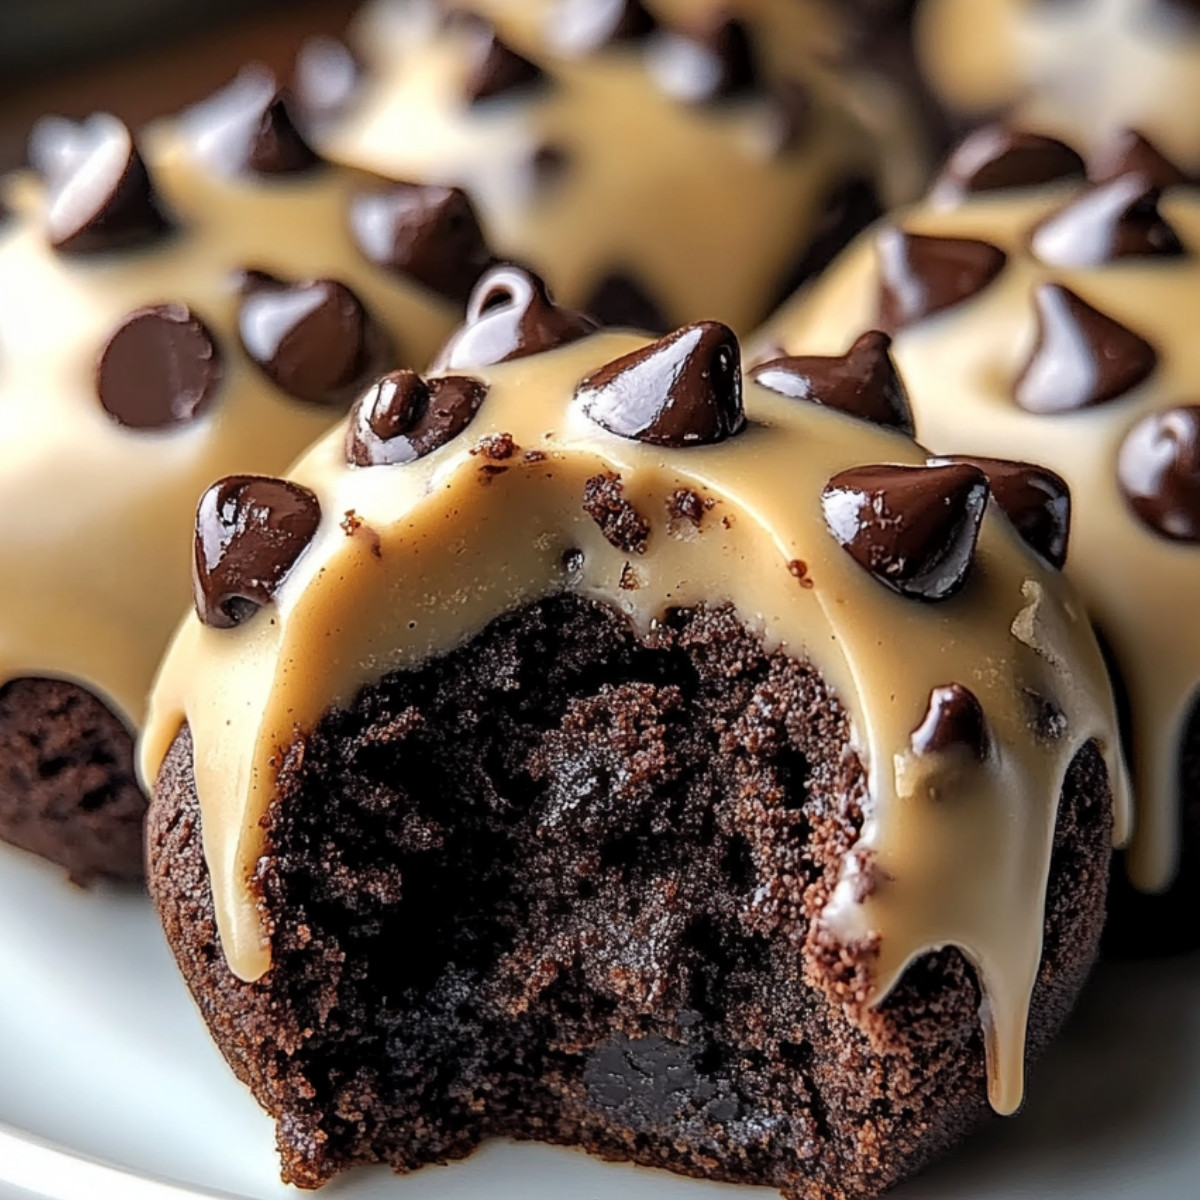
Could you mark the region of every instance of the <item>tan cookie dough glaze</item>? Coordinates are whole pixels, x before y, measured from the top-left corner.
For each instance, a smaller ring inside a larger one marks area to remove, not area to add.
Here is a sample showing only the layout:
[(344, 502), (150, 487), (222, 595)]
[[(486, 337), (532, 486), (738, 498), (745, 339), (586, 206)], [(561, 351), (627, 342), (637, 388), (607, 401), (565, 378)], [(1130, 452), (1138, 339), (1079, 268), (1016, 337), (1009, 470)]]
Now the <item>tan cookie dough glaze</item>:
[[(297, 465), (291, 478), (320, 498), (321, 525), (275, 599), (240, 628), (219, 631), (188, 617), (161, 669), (140, 754), (144, 779), (151, 782), (185, 720), (191, 728), (204, 840), (222, 943), (234, 974), (251, 981), (269, 970), (272, 949), (253, 881), (282, 750), (333, 706), (348, 704), (362, 684), (460, 646), (498, 616), (523, 603), (565, 591), (608, 602), (644, 631), (670, 607), (730, 604), (769, 643), (819, 666), (851, 714), (856, 747), (868, 767), (871, 799), (863, 834), (823, 919), (847, 943), (880, 935), (875, 996), (882, 999), (914, 958), (936, 946), (959, 945), (981, 973), (994, 1106), (1011, 1112), (1021, 1100), (1026, 1011), (1040, 958), (1044, 900), (1058, 796), (1071, 758), (1094, 737), (1108, 761), (1121, 837), (1127, 826), (1124, 777), (1103, 661), (1068, 584), (1033, 556), (993, 506), (986, 515), (971, 577), (960, 595), (936, 605), (900, 597), (866, 574), (833, 539), (822, 515), (822, 492), (832, 473), (865, 462), (924, 464), (924, 451), (900, 434), (747, 384), (747, 428), (725, 443), (668, 450), (611, 435), (590, 421), (571, 398), (580, 379), (647, 340), (631, 334), (601, 332), (571, 346), (474, 372), (491, 386), (477, 418), (460, 436), (413, 465), (348, 468), (342, 428), (330, 433)], [(977, 693), (995, 746), (984, 763), (958, 756), (913, 758), (909, 738), (924, 718), (932, 687), (959, 681)], [(643, 555), (613, 548), (581, 506), (587, 479), (614, 472), (650, 531)], [(1063, 736), (1042, 740), (1031, 730), (1027, 691), (1052, 700), (1066, 716)], [(670, 519), (666, 501), (681, 487), (712, 503), (698, 526)], [(488, 437), (510, 434), (518, 449), (500, 462), (487, 454)]]
[(1085, 146), (1098, 143), (1122, 128), (1137, 128), (1186, 170), (1200, 172), (1200, 21), (1164, 0), (1086, 0), (1062, 5), (1039, 0), (924, 0), (915, 17), (918, 51), (926, 77), (949, 110), (969, 118), (983, 118), (1008, 111), (1020, 125)]
[[(345, 410), (293, 399), (270, 383), (238, 345), (236, 271), (254, 265), (289, 280), (329, 277), (345, 281), (394, 340), (402, 362), (423, 362), (456, 322), (454, 307), (415, 286), (395, 282), (365, 261), (351, 243), (343, 213), (356, 176), (337, 167), (272, 180), (219, 177), (200, 164), (175, 125), (150, 131), (142, 148), (159, 195), (178, 227), (171, 236), (141, 249), (71, 257), (53, 251), (46, 238), (44, 188), (31, 174), (6, 182), (12, 217), (0, 231), (0, 464), (0, 683), (24, 675), (60, 677), (85, 684), (134, 727), (140, 724), (153, 671), (189, 597), (189, 536), (197, 497), (211, 481), (230, 471), (280, 471)], [(144, 305), (186, 303), (210, 329), (223, 359), (223, 380), (210, 407), (194, 420), (163, 431), (125, 427), (109, 416), (97, 398), (96, 369), (101, 350), (125, 316)]]
[[(1195, 610), (1200, 564), (1198, 547), (1157, 535), (1136, 517), (1121, 494), (1117, 473), (1118, 452), (1129, 430), (1148, 414), (1200, 398), (1200, 343), (1194, 333), (1200, 298), (1200, 197), (1186, 188), (1168, 191), (1159, 207), (1190, 253), (1178, 258), (1134, 258), (1087, 269), (1055, 268), (1036, 261), (1028, 247), (1028, 235), (1039, 223), (1081, 192), (1062, 186), (991, 194), (949, 208), (928, 204), (895, 213), (891, 222), (906, 232), (981, 239), (1008, 252), (1008, 264), (996, 280), (966, 302), (901, 330), (892, 349), (912, 402), (918, 437), (934, 451), (1033, 461), (1050, 468), (1067, 480), (1075, 502), (1066, 570), (1110, 646), (1132, 708), (1131, 762), (1138, 808), (1137, 829), (1128, 855), (1129, 875), (1142, 890), (1162, 890), (1171, 880), (1178, 858), (1179, 746), (1200, 676), (1200, 653)], [(1090, 305), (1147, 339), (1159, 352), (1158, 367), (1147, 381), (1107, 404), (1057, 415), (1035, 415), (1017, 406), (1012, 393), (1038, 337), (1033, 289), (1045, 280), (1065, 285)], [(879, 278), (875, 233), (868, 233), (848, 251), (820, 283), (784, 308), (760, 336), (761, 344), (793, 353), (841, 353), (858, 332), (877, 323)]]
[[(790, 269), (818, 232), (835, 188), (852, 177), (873, 181), (887, 204), (914, 197), (924, 182), (926, 162), (917, 125), (889, 84), (866, 73), (843, 79), (836, 64), (838, 32), (826, 9), (810, 0), (652, 0), (646, 7), (664, 22), (698, 22), (721, 13), (745, 18), (770, 79), (797, 81), (810, 99), (795, 147), (776, 153), (780, 121), (762, 93), (724, 103), (691, 105), (666, 95), (651, 78), (643, 41), (567, 58), (553, 52), (546, 31), (558, 0), (481, 0), (468, 6), (490, 18), (507, 44), (548, 72), (549, 83), (470, 106), (463, 92), (470, 70), (472, 35), (467, 28), (444, 29), (432, 4), (383, 1), (362, 16), (353, 42), (367, 67), (361, 96), (346, 118), (317, 139), (329, 157), (404, 177), (464, 187), (476, 203), (490, 244), (506, 257), (531, 265), (547, 278), (560, 302), (586, 309), (596, 288), (613, 271), (631, 277), (654, 300), (670, 325), (717, 318), (744, 332), (765, 317)], [(566, 154), (561, 170), (540, 181), (529, 166), (540, 147), (552, 147)]]

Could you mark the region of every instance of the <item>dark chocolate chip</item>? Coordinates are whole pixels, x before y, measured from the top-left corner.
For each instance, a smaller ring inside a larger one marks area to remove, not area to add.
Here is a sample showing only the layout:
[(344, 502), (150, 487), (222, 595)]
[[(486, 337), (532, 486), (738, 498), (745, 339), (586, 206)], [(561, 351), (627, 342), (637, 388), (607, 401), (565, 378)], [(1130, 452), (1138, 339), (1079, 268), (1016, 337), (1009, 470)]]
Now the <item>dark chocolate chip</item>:
[(561, 146), (553, 143), (544, 143), (535, 149), (530, 158), (530, 169), (535, 187), (539, 189), (550, 188), (564, 178), (570, 166), (571, 159), (567, 150)]
[(886, 334), (873, 330), (860, 336), (846, 355), (833, 357), (806, 356), (777, 358), (753, 369), (750, 376), (760, 385), (785, 396), (819, 404), (877, 424), (901, 429), (911, 436), (915, 430), (906, 391), (889, 352), (891, 338)]
[(466, 99), (472, 104), (477, 104), (508, 93), (544, 83), (547, 78), (539, 67), (507, 46), (492, 29), (478, 30), (475, 62), (465, 86)]
[(642, 286), (628, 273), (617, 271), (606, 276), (594, 290), (585, 306), (586, 310), (604, 326), (630, 328), (658, 334), (668, 332), (670, 323), (658, 305)]
[(650, 53), (649, 68), (659, 87), (675, 99), (692, 104), (713, 102), (734, 98), (757, 87), (760, 79), (751, 40), (745, 25), (740, 20), (725, 18), (691, 30), (670, 31), (660, 35)]
[(913, 732), (911, 742), (913, 751), (919, 755), (951, 753), (957, 749), (966, 751), (979, 762), (987, 758), (990, 743), (985, 715), (979, 701), (972, 691), (960, 684), (955, 683), (935, 688), (931, 691), (927, 713), (919, 727)]
[(1125, 175), (1089, 191), (1039, 224), (1032, 234), (1031, 247), (1040, 261), (1056, 267), (1073, 268), (1093, 267), (1130, 257), (1178, 257), (1186, 253), (1179, 237), (1158, 210), (1160, 191), (1147, 185), (1142, 176)]
[(559, 0), (549, 20), (549, 39), (559, 53), (572, 56), (587, 54), (645, 38), (657, 29), (657, 22), (639, 0)]
[(349, 218), (352, 235), (363, 254), (378, 266), (411, 279), (457, 304), (464, 305), (475, 283), (493, 261), (469, 196), (457, 188), (398, 182), (379, 190), (360, 192), (350, 200)]
[(368, 379), (384, 370), (395, 359), (387, 338), (352, 291), (340, 282), (325, 279), (286, 284), (258, 272), (248, 272), (238, 319), (241, 342), (248, 355), (279, 388), (293, 397), (315, 404), (334, 405), (348, 404), (364, 387)]
[(963, 462), (979, 468), (987, 477), (993, 498), (1025, 542), (1055, 568), (1061, 569), (1066, 561), (1071, 519), (1071, 498), (1069, 486), (1060, 476), (1044, 467), (1028, 463), (981, 457), (957, 455), (943, 461)]
[(316, 35), (303, 42), (297, 55), (292, 83), (292, 90), (297, 108), (307, 124), (317, 124), (328, 121), (345, 113), (354, 101), (362, 84), (363, 66), (351, 49), (338, 39), (325, 35)]
[(1086, 173), (1082, 157), (1064, 143), (1056, 139), (1011, 129), (1003, 125), (989, 125), (973, 132), (961, 143), (948, 160), (934, 189), (935, 199), (952, 200), (966, 195), (997, 190), (1024, 188), (1061, 180), (1082, 179)]
[(1124, 175), (1135, 174), (1143, 178), (1150, 186), (1165, 190), (1189, 182), (1188, 175), (1143, 136), (1135, 131), (1127, 129), (1119, 132), (1092, 155), (1089, 164), (1089, 176), (1095, 184), (1107, 183)]
[(464, 324), (451, 338), (438, 356), (432, 369), (438, 371), (469, 369), (499, 363), (549, 350), (586, 337), (597, 330), (596, 322), (584, 314), (558, 307), (551, 298), (543, 281), (532, 273), (512, 265), (501, 265), (491, 269), (479, 280), (469, 300)]
[(96, 114), (81, 124), (55, 123), (56, 145), (41, 148), (47, 187), (46, 230), (51, 245), (62, 254), (85, 255), (128, 248), (157, 240), (171, 228), (128, 127), (109, 114)]
[(967, 579), (989, 491), (986, 475), (972, 465), (954, 464), (919, 467), (873, 465), (846, 470), (830, 480), (823, 493), (823, 512), (832, 535), (854, 560), (884, 585), (905, 596), (926, 601), (940, 601), (957, 594)]
[(197, 510), (193, 568), (193, 589), (196, 609), (201, 621), (214, 628), (231, 628), (241, 624), (273, 599), (278, 589), (316, 533), (321, 517), (318, 499), (310, 490), (285, 480), (254, 476), (229, 476), (210, 487), (201, 499)]
[(927, 317), (962, 303), (984, 290), (1002, 271), (1007, 261), (1006, 253), (989, 243), (973, 239), (936, 237), (909, 233), (893, 227), (880, 232), (876, 243), (880, 274), (879, 314), (881, 328), (895, 333)]
[(662, 446), (681, 447), (719, 442), (737, 433), (744, 424), (740, 348), (734, 332), (718, 322), (701, 322), (681, 329), (649, 345), (606, 364), (579, 384), (575, 398), (589, 418), (616, 435)]
[(388, 465), (415, 461), (450, 441), (467, 427), (481, 407), (489, 389), (482, 381), (467, 377), (447, 376), (424, 380), (416, 372), (401, 370), (386, 375), (359, 400), (351, 412), (346, 435), (347, 462), (360, 467)]
[(1055, 414), (1103, 404), (1123, 395), (1145, 380), (1156, 368), (1158, 357), (1153, 347), (1134, 332), (1086, 303), (1076, 293), (1058, 284), (1040, 284), (1035, 294), (1038, 316), (1038, 337), (1032, 356), (1017, 382), (1014, 395), (1020, 407), (1037, 414)]
[(1181, 542), (1200, 544), (1200, 406), (1182, 406), (1148, 415), (1134, 425), (1125, 438), (1119, 454), (1117, 471), (1121, 489), (1128, 503), (1146, 525), (1163, 536)]

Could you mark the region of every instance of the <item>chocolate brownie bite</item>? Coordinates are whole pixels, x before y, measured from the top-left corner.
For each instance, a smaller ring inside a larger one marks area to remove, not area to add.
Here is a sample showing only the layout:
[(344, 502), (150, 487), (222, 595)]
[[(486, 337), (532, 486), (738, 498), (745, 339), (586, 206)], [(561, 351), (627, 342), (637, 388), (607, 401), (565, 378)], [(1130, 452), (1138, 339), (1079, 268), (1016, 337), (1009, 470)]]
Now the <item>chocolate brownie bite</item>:
[[(1174, 163), (1145, 139), (1122, 138), (1090, 155), (1042, 135), (989, 126), (971, 136), (953, 156), (928, 202), (896, 212), (847, 251), (820, 283), (773, 318), (760, 338), (766, 354), (841, 355), (863, 329), (882, 324), (893, 334), (892, 352), (908, 389), (919, 440), (941, 454), (978, 456), (997, 488), (995, 460), (1039, 465), (1056, 479), (1036, 484), (1048, 503), (1065, 482), (1074, 514), (1070, 543), (1056, 549), (1109, 650), (1118, 688), (1127, 700), (1129, 749), (1138, 810), (1137, 829), (1125, 863), (1135, 889), (1169, 896), (1137, 910), (1156, 917), (1135, 922), (1115, 912), (1114, 929), (1154, 925), (1154, 933), (1136, 934), (1129, 945), (1195, 945), (1200, 938), (1195, 906), (1200, 839), (1195, 837), (1197, 759), (1194, 710), (1200, 682), (1200, 653), (1190, 601), (1200, 580), (1197, 461), (1200, 433), (1200, 363), (1192, 331), (1200, 304), (1200, 195)], [(1131, 890), (1121, 887), (1115, 908), (1132, 901)]]
[[(265, 72), (250, 68), (228, 89), (189, 114), (136, 135), (111, 116), (42, 123), (30, 148), (37, 170), (5, 181), (12, 217), (0, 227), (0, 474), (0, 564), (0, 686), (7, 686), (0, 763), (0, 837), (61, 862), (76, 879), (141, 873), (131, 746), (158, 660), (188, 600), (188, 559), (184, 546), (198, 494), (223, 473), (278, 471), (346, 412), (352, 400), (384, 369), (423, 365), (461, 318), (466, 292), (490, 261), (466, 199), (451, 189), (427, 189), (325, 164), (297, 130), (284, 95)], [(350, 216), (361, 198), (404, 189), (412, 203), (387, 229), (398, 247), (385, 270), (358, 244)], [(438, 225), (448, 210), (455, 216), (452, 231)]]
[(874, 1196), (918, 1169), (995, 1110), (1012, 1113), (1022, 1100), (1025, 1067), (1067, 1014), (1098, 948), (1113, 838), (1128, 825), (1117, 723), (1101, 653), (1068, 585), (1002, 516), (983, 468), (933, 462), (901, 429), (908, 405), (868, 345), (861, 389), (842, 380), (805, 398), (743, 375), (737, 337), (714, 321), (661, 337), (593, 330), (509, 267), (481, 279), (468, 321), (428, 374), (392, 373), (283, 480), (225, 480), (199, 506), (195, 601), (159, 675), (141, 754), (151, 781), (150, 884), (177, 960), (223, 1054), (276, 1121), (285, 1181), (313, 1188), (353, 1164), (383, 1161), (400, 1172), (463, 1155), (493, 1134), (580, 1146), (602, 1156), (817, 1198)]
[[(819, 0), (628, 0), (601, 4), (588, 0), (473, 0), (472, 4), (385, 3), (367, 8), (352, 37), (355, 52), (336, 58), (328, 45), (301, 56), (297, 77), (303, 95), (308, 78), (317, 110), (312, 135), (338, 161), (462, 187), (473, 197), (490, 240), (504, 257), (530, 265), (545, 276), (561, 299), (611, 325), (665, 332), (681, 323), (712, 317), (747, 331), (801, 281), (812, 276), (888, 203), (918, 194), (933, 161), (906, 95), (848, 52), (853, 35), (838, 6)], [(332, 114), (320, 99), (350, 77), (351, 58), (360, 66)]]

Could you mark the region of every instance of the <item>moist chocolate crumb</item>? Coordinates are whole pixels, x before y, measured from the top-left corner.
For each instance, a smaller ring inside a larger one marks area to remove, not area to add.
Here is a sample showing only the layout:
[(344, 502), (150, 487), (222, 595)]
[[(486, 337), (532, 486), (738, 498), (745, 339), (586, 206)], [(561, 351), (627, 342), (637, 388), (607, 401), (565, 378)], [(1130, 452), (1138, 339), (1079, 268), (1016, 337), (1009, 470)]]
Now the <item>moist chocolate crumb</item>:
[(538, 450), (526, 450), (523, 456), (526, 463), (537, 463), (547, 461), (549, 456), (546, 452)]
[(340, 522), (340, 526), (348, 537), (352, 536), (362, 527), (363, 522), (354, 509), (350, 509), (345, 512), (343, 520)]
[(788, 563), (788, 570), (798, 581), (803, 589), (811, 589), (815, 586), (813, 580), (808, 576), (809, 569), (807, 564), (802, 560), (793, 560)]
[(671, 522), (688, 521), (699, 530), (705, 514), (713, 508), (715, 502), (711, 499), (705, 499), (691, 489), (681, 488), (673, 491), (667, 501), (668, 518)]
[(641, 582), (636, 571), (631, 563), (626, 562), (623, 567), (619, 582), (620, 589), (627, 591), (638, 590), (641, 586)]
[(649, 523), (641, 516), (631, 502), (624, 498), (620, 476), (612, 473), (602, 473), (591, 477), (585, 482), (583, 509), (598, 525), (607, 541), (616, 548), (627, 553), (645, 554), (650, 531)]
[(519, 448), (510, 433), (499, 433), (486, 436), (469, 452), (473, 455), (480, 455), (494, 461), (505, 461), (513, 457)]

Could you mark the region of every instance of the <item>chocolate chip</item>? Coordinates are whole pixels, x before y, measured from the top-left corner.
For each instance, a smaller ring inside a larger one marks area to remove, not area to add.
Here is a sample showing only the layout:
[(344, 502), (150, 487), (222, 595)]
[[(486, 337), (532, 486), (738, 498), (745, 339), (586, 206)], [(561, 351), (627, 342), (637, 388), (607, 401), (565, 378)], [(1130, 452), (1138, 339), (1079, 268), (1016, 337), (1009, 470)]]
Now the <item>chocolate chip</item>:
[(237, 318), (242, 347), (270, 380), (287, 394), (310, 403), (334, 406), (349, 403), (373, 376), (385, 369), (394, 358), (386, 337), (352, 291), (340, 282), (324, 279), (287, 284), (256, 272), (250, 272)]
[(988, 756), (989, 740), (986, 718), (979, 701), (972, 691), (960, 684), (952, 684), (936, 687), (931, 691), (927, 713), (919, 727), (913, 732), (911, 742), (913, 751), (919, 755), (951, 753), (956, 750), (965, 750), (978, 761), (983, 761)]
[(1060, 285), (1044, 283), (1035, 292), (1039, 326), (1036, 347), (1015, 388), (1015, 399), (1022, 408), (1038, 414), (1054, 414), (1102, 404), (1127, 393), (1154, 372), (1158, 356), (1151, 345), (1128, 328), (1090, 306), (1074, 292)]
[(343, 114), (355, 100), (362, 84), (363, 66), (352, 50), (339, 39), (325, 35), (317, 35), (308, 38), (303, 42), (297, 55), (291, 88), (298, 110), (309, 125), (326, 122)]
[(775, 152), (780, 155), (794, 150), (804, 143), (806, 136), (813, 127), (814, 105), (811, 93), (806, 85), (796, 80), (781, 80), (772, 86), (770, 97), (771, 112), (775, 128), (772, 141)]
[(1200, 406), (1182, 406), (1148, 415), (1134, 425), (1125, 438), (1119, 453), (1117, 469), (1120, 486), (1128, 504), (1148, 527), (1169, 539), (1195, 544), (1200, 543)]
[(457, 188), (397, 182), (378, 190), (360, 192), (351, 198), (349, 209), (350, 230), (358, 247), (370, 261), (389, 271), (407, 277), (459, 305), (464, 304), (477, 280), (493, 261), (469, 196)]
[(1071, 518), (1071, 498), (1069, 486), (1060, 476), (1046, 468), (1029, 463), (989, 458), (957, 455), (943, 460), (965, 463), (977, 467), (987, 476), (993, 499), (1026, 543), (1055, 568), (1061, 569), (1066, 560)]
[(1089, 176), (1094, 183), (1103, 184), (1128, 174), (1135, 174), (1141, 177), (1151, 186), (1165, 190), (1188, 182), (1188, 176), (1142, 135), (1132, 130), (1122, 130), (1092, 155), (1089, 165)]
[(559, 53), (570, 56), (583, 55), (645, 38), (657, 29), (657, 22), (639, 0), (560, 0), (550, 17), (548, 33), (550, 42)]
[(991, 244), (973, 239), (936, 237), (908, 233), (893, 227), (880, 232), (876, 243), (880, 274), (879, 323), (884, 330), (895, 333), (927, 317), (966, 301), (985, 289), (1002, 271), (1007, 261), (1006, 253)]
[(605, 326), (629, 328), (654, 333), (666, 333), (670, 328), (670, 323), (656, 302), (632, 276), (622, 271), (615, 271), (604, 278), (595, 288), (584, 307), (598, 321)]
[(438, 356), (432, 369), (438, 371), (470, 369), (503, 362), (553, 349), (588, 336), (597, 329), (596, 323), (584, 314), (558, 307), (551, 298), (543, 281), (532, 273), (513, 265), (501, 265), (491, 269), (479, 280), (469, 300), (464, 324), (451, 338)]
[(477, 45), (474, 64), (465, 86), (465, 94), (469, 103), (476, 104), (516, 91), (544, 83), (547, 78), (539, 67), (507, 46), (491, 28), (478, 30), (476, 37)]
[(1141, 176), (1127, 175), (1092, 189), (1039, 224), (1031, 236), (1031, 248), (1041, 261), (1053, 266), (1069, 268), (1093, 267), (1130, 257), (1178, 257), (1186, 253), (1178, 236), (1159, 211), (1160, 190), (1148, 186)]
[(1003, 125), (989, 125), (973, 132), (961, 143), (948, 160), (934, 189), (934, 198), (945, 202), (968, 195), (998, 190), (1023, 188), (1063, 180), (1084, 178), (1085, 166), (1082, 157), (1064, 143), (1056, 139), (1011, 129)]
[(785, 396), (822, 405), (877, 424), (901, 429), (911, 436), (915, 431), (907, 394), (890, 354), (891, 338), (886, 334), (873, 330), (860, 336), (846, 355), (833, 357), (806, 356), (777, 358), (753, 369), (750, 377), (762, 386)]
[(740, 20), (725, 18), (688, 31), (672, 31), (660, 35), (652, 49), (648, 66), (660, 89), (676, 99), (691, 104), (714, 102), (733, 98), (759, 86), (759, 73), (748, 31)]
[(318, 499), (310, 490), (285, 480), (254, 476), (230, 476), (211, 486), (202, 497), (197, 510), (193, 569), (193, 589), (196, 609), (201, 621), (214, 628), (230, 628), (240, 625), (273, 600), (278, 589), (316, 533), (321, 517)]
[(152, 242), (171, 229), (128, 127), (109, 114), (96, 114), (77, 126), (67, 122), (55, 123), (56, 145), (39, 150), (46, 170), (47, 197), (46, 228), (50, 244), (62, 254), (85, 255), (117, 250)]
[(580, 383), (574, 396), (586, 414), (600, 426), (619, 436), (663, 446), (682, 447), (719, 442), (737, 433), (744, 424), (740, 348), (734, 332), (718, 322), (701, 322), (681, 329), (649, 345), (611, 361)]
[(608, 542), (616, 548), (626, 553), (644, 554), (651, 530), (649, 524), (623, 494), (623, 485), (619, 475), (604, 472), (591, 477), (584, 484), (583, 509), (595, 522)]
[(567, 150), (561, 146), (553, 143), (544, 143), (535, 149), (530, 158), (530, 169), (535, 187), (543, 190), (554, 186), (565, 176), (570, 166), (571, 159)]
[(160, 429), (192, 421), (206, 411), (218, 392), (223, 376), (222, 358), (210, 331), (190, 309), (178, 303), (137, 309), (122, 321), (103, 349), (97, 362), (96, 389), (101, 406), (120, 424), (136, 429)]
[(877, 465), (855, 468), (836, 475), (825, 488), (822, 501), (825, 518), (832, 535), (854, 560), (884, 585), (905, 596), (928, 601), (943, 601), (959, 591), (967, 579), (989, 491), (985, 474), (967, 463), (920, 467)]
[(486, 398), (488, 388), (482, 381), (466, 377), (446, 376), (424, 380), (414, 371), (400, 370), (386, 375), (357, 402), (351, 412), (346, 435), (346, 455), (349, 463), (362, 467), (389, 465), (415, 461), (450, 441), (468, 426)]

